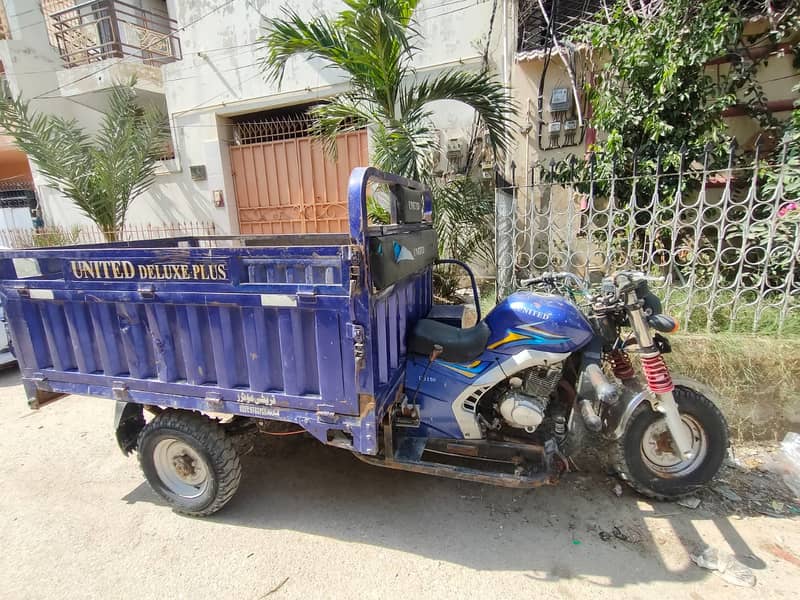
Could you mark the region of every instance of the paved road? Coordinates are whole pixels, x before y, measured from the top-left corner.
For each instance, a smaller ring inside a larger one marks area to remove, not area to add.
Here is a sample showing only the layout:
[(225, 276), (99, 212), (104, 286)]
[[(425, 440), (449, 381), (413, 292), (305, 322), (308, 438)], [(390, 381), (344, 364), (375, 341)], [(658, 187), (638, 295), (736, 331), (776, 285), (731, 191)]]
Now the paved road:
[[(382, 470), (361, 463), (346, 453), (306, 439), (286, 438), (260, 445), (243, 459), (244, 480), (236, 498), (219, 514), (203, 520), (180, 517), (163, 504), (143, 481), (135, 459), (121, 456), (111, 432), (112, 406), (107, 400), (71, 396), (34, 413), (27, 409), (16, 371), (0, 374), (0, 412), (4, 425), (0, 441), (0, 541), (0, 595), (4, 598), (235, 598), (239, 599), (320, 598), (684, 598), (794, 598), (800, 583), (800, 568), (764, 549), (773, 543), (800, 555), (800, 520), (741, 518), (644, 501), (626, 489), (621, 499), (612, 494), (613, 481), (601, 475), (573, 475), (559, 487), (523, 492)], [(756, 590), (733, 587), (690, 563), (687, 553), (705, 542), (732, 550), (754, 569), (759, 579)]]

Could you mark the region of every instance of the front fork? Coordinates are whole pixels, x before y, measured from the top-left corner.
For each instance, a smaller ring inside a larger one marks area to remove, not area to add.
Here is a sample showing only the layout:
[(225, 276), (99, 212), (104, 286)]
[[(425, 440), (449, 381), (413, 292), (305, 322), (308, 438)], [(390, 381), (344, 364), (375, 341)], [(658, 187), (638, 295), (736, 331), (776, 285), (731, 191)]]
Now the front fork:
[(692, 450), (692, 440), (689, 432), (682, 420), (673, 393), (674, 385), (666, 363), (650, 332), (650, 328), (646, 321), (641, 307), (630, 302), (628, 310), (630, 323), (638, 343), (643, 372), (647, 381), (648, 387), (652, 395), (651, 402), (653, 409), (663, 414), (668, 429), (677, 449), (684, 458), (689, 459), (693, 457)]

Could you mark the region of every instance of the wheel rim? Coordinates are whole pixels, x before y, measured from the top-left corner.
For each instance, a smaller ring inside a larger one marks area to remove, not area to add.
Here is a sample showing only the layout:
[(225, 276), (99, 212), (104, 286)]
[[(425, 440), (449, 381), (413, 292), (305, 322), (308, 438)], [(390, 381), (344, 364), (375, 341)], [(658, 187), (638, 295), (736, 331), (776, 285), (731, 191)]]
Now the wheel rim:
[(155, 469), (160, 480), (167, 489), (174, 494), (188, 499), (200, 497), (207, 489), (210, 481), (208, 465), (198, 452), (185, 442), (174, 438), (160, 439), (154, 448), (153, 455)]
[(642, 457), (650, 470), (662, 476), (682, 476), (690, 473), (701, 465), (708, 451), (708, 439), (705, 431), (698, 421), (690, 415), (681, 414), (682, 422), (692, 439), (691, 452), (691, 458), (684, 458), (677, 451), (666, 424), (666, 420), (662, 418), (655, 421), (648, 426), (642, 438), (641, 449)]

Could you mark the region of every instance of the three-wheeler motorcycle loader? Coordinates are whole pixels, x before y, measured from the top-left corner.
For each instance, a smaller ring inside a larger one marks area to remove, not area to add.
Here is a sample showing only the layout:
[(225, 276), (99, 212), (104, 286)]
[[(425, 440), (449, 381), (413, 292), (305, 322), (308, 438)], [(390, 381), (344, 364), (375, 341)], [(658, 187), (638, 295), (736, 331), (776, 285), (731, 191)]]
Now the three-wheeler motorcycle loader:
[[(370, 465), (520, 488), (555, 483), (582, 442), (611, 444), (617, 471), (636, 490), (654, 498), (675, 499), (708, 482), (720, 469), (728, 443), (726, 422), (702, 386), (671, 375), (662, 355), (670, 349), (665, 333), (676, 329), (640, 272), (616, 272), (595, 292), (586, 291), (589, 307), (582, 310), (566, 295), (548, 292), (584, 284), (570, 273), (548, 273), (525, 283), (542, 289), (512, 293), (472, 327), (461, 327), (460, 308), (433, 305), (432, 270), (438, 258), (429, 191), (420, 184), (369, 168), (354, 169), (349, 182), (349, 232), (340, 234), (194, 237), (41, 249), (0, 251), (0, 292), (29, 403), (35, 409), (66, 394), (93, 395), (115, 401), (116, 437), (124, 453), (137, 452), (145, 476), (155, 491), (180, 512), (201, 516), (214, 513), (230, 500), (239, 484), (242, 469), (230, 436), (254, 424), (306, 432), (323, 443), (346, 449)], [(387, 200), (392, 224), (370, 226), (365, 209), (368, 193)]]

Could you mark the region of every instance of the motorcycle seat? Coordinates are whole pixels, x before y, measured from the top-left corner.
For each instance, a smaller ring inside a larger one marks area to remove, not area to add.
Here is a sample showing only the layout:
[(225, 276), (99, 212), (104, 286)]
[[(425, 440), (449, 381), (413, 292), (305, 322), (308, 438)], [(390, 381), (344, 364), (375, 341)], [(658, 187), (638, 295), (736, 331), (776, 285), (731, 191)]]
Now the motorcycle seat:
[(408, 348), (410, 352), (429, 356), (437, 344), (444, 348), (440, 357), (444, 361), (463, 363), (470, 362), (479, 356), (484, 350), (490, 335), (490, 328), (483, 321), (470, 328), (460, 328), (430, 319), (421, 319), (414, 327), (409, 337)]

